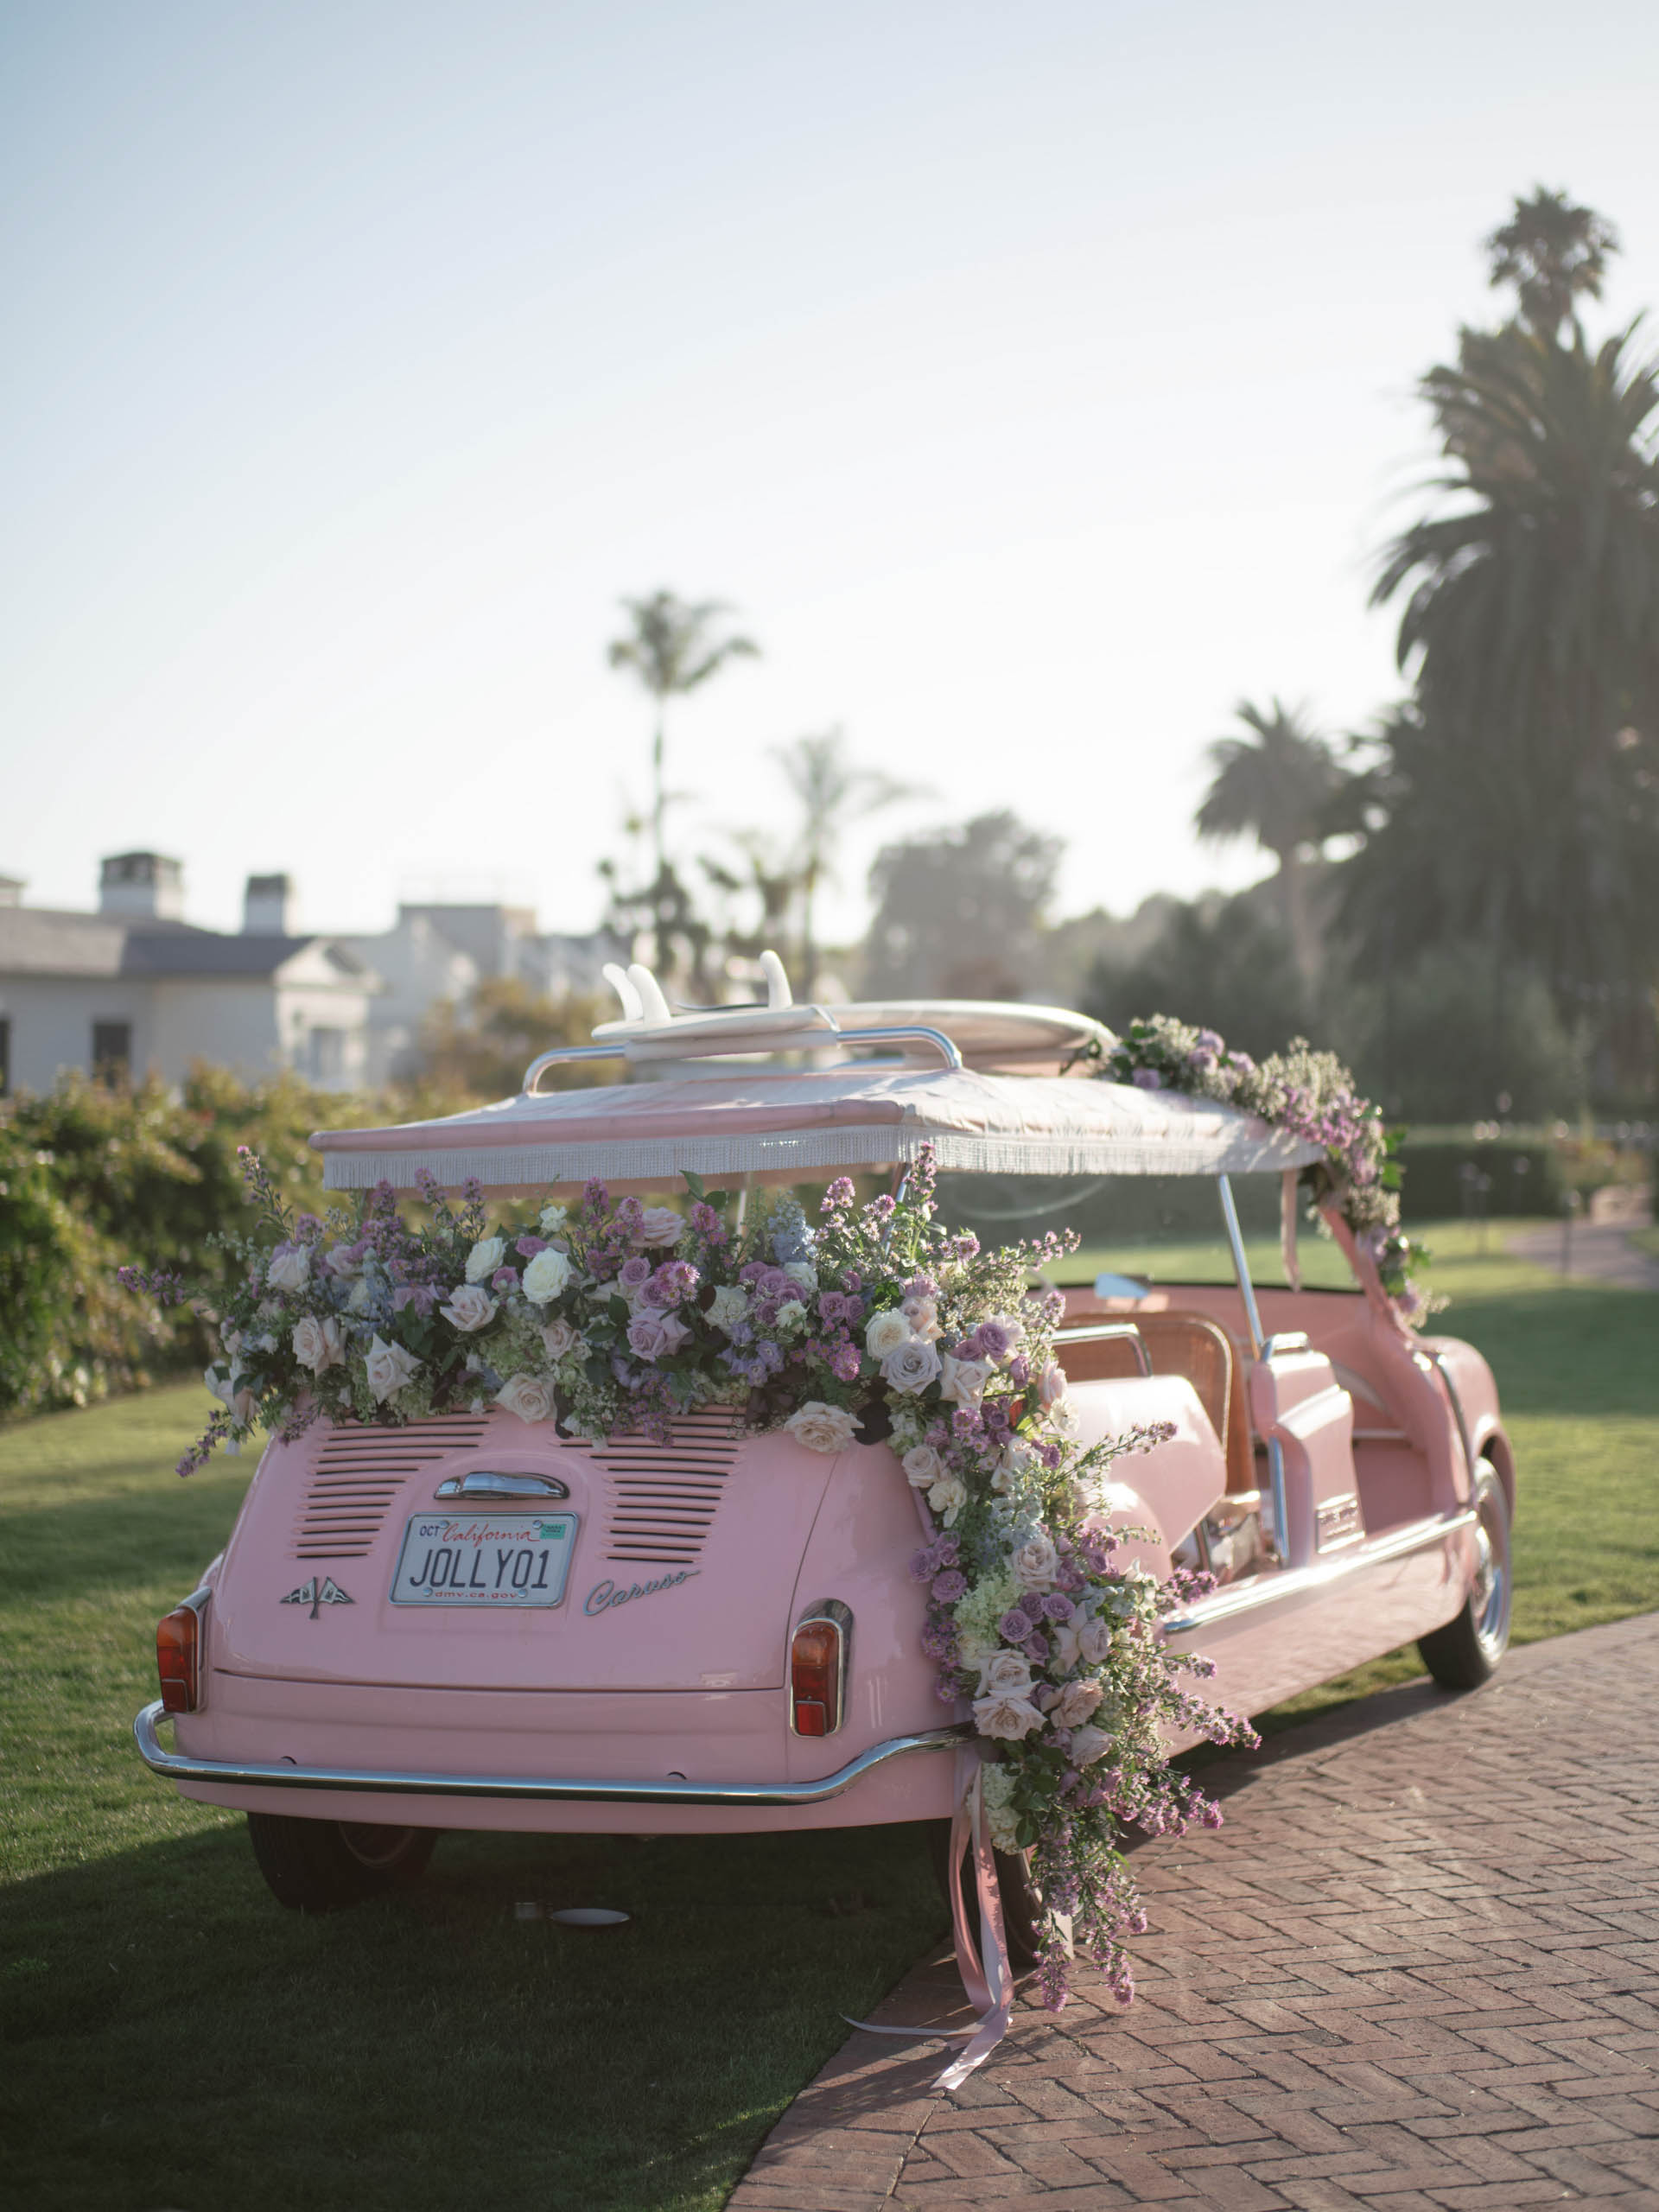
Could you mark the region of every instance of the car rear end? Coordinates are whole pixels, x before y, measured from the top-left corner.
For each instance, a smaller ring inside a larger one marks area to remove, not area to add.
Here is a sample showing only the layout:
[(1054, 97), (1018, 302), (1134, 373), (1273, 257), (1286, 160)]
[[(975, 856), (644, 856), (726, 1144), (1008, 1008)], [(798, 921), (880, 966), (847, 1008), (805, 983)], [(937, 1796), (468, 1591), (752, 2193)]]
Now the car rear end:
[(188, 1796), (262, 1814), (420, 1827), (678, 1833), (855, 1824), (943, 1815), (950, 1808), (951, 1759), (916, 1754), (950, 1738), (920, 1642), (923, 1599), (906, 1572), (918, 1529), (910, 1490), (885, 1446), (818, 1455), (784, 1434), (741, 1437), (726, 1412), (709, 1410), (678, 1420), (671, 1445), (631, 1435), (596, 1446), (494, 1411), (386, 1427), (316, 1426), (265, 1452), (218, 1571), (162, 1627), (164, 1690), (175, 1731), (171, 1753), (141, 1715), (140, 1747)]

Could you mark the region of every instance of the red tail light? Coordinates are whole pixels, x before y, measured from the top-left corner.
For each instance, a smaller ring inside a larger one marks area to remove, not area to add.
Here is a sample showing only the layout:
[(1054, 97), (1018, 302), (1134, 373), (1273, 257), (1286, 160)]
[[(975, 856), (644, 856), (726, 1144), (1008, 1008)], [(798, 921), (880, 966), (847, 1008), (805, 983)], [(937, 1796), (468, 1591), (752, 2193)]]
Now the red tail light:
[(800, 1737), (818, 1738), (834, 1733), (841, 1726), (851, 1617), (847, 1608), (835, 1600), (816, 1608), (797, 1625), (791, 1649), (791, 1720), (793, 1732)]
[(201, 1624), (197, 1605), (188, 1600), (159, 1621), (156, 1632), (157, 1661), (163, 1709), (170, 1714), (196, 1711), (200, 1701), (200, 1661)]

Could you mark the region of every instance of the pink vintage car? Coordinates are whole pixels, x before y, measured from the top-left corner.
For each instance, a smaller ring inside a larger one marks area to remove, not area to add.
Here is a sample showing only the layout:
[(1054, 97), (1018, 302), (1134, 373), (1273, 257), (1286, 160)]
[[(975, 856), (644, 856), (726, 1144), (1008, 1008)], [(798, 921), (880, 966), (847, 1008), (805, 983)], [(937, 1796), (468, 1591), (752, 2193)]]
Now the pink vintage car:
[[(815, 1452), (785, 1431), (741, 1437), (719, 1409), (677, 1420), (671, 1444), (626, 1433), (596, 1444), (492, 1407), (401, 1425), (322, 1424), (265, 1449), (225, 1551), (158, 1632), (162, 1693), (135, 1721), (142, 1757), (189, 1798), (246, 1810), (257, 1861), (281, 1903), (324, 1910), (414, 1877), (444, 1828), (708, 1833), (948, 1819), (963, 1717), (938, 1704), (909, 1555), (917, 1542), (916, 1497), (884, 1442)], [(1063, 1354), (1085, 1438), (1167, 1422), (1157, 1449), (1116, 1464), (1099, 1501), (1160, 1576), (1185, 1561), (1216, 1584), (1165, 1624), (1165, 1635), (1214, 1659), (1220, 1701), (1252, 1713), (1414, 1638), (1439, 1681), (1469, 1688), (1489, 1675), (1507, 1643), (1515, 1471), (1488, 1365), (1470, 1345), (1411, 1328), (1343, 1220), (1300, 1253), (1346, 1287), (1300, 1287), (1293, 1185), (1319, 1149), (1224, 1103), (1090, 1074), (1114, 1040), (1086, 1017), (1027, 1005), (790, 1006), (671, 1016), (644, 970), (622, 978), (625, 1013), (581, 1053), (625, 1059), (635, 1081), (541, 1095), (536, 1062), (518, 1097), (453, 1120), (316, 1136), (335, 1190), (478, 1178), (493, 1192), (672, 1191), (684, 1169), (729, 1188), (903, 1169), (929, 1147), (963, 1220), (1078, 1222), (1093, 1284), (1068, 1289)], [(998, 1859), (1011, 1950), (1029, 1955), (1033, 1898), (1020, 1859)]]

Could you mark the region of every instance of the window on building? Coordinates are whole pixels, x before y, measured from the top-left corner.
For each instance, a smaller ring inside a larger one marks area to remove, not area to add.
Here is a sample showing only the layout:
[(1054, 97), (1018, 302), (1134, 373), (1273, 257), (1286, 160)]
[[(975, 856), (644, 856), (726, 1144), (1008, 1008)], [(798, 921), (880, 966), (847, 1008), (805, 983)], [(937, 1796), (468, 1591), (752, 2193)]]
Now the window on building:
[(10, 1095), (10, 1021), (9, 1017), (0, 1016), (0, 1098)]
[(95, 1021), (92, 1026), (92, 1060), (94, 1079), (105, 1084), (115, 1085), (130, 1081), (131, 1067), (131, 1025), (124, 1021)]
[(308, 1037), (308, 1071), (313, 1080), (321, 1084), (339, 1083), (346, 1072), (347, 1032), (335, 1027), (313, 1027)]

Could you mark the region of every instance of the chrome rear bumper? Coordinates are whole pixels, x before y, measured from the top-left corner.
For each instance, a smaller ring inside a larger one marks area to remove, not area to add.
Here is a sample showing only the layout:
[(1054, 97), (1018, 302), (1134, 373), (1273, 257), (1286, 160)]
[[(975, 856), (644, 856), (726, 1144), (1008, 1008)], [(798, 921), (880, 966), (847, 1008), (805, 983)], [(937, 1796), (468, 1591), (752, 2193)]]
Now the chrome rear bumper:
[(970, 1732), (967, 1724), (952, 1724), (878, 1743), (823, 1780), (800, 1783), (708, 1783), (666, 1779), (658, 1782), (422, 1773), (205, 1759), (162, 1749), (156, 1731), (165, 1713), (159, 1699), (145, 1706), (136, 1717), (132, 1728), (139, 1753), (151, 1770), (178, 1782), (238, 1787), (271, 1787), (440, 1797), (750, 1808), (810, 1806), (835, 1797), (882, 1764), (911, 1753), (954, 1749)]

